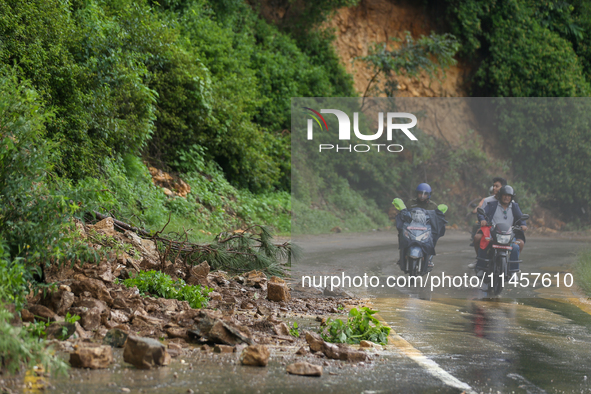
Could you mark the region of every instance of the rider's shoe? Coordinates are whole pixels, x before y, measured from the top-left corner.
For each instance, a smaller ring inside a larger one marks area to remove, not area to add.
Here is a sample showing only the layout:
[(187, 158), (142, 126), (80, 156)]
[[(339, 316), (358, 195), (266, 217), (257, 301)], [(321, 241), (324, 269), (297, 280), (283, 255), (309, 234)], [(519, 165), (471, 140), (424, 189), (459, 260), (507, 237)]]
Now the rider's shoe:
[(427, 266), (428, 273), (429, 272), (431, 272), (433, 270), (434, 266), (434, 264), (432, 260), (433, 260), (433, 256), (432, 255), (429, 259)]
[(477, 261), (475, 261), (473, 262), (469, 264), (468, 263), (468, 268), (473, 269), (476, 267), (477, 263)]

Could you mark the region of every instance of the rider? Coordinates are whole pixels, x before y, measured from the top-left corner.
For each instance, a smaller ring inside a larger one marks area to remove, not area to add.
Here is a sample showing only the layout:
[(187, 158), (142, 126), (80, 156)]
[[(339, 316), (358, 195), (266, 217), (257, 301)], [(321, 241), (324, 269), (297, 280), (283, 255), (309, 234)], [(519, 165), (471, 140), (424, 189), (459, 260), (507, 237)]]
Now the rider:
[(430, 200), (432, 190), (429, 184), (425, 183), (422, 183), (417, 186), (416, 191), (416, 198), (410, 200), (406, 203), (407, 209), (414, 208), (422, 208), (426, 210), (433, 210), (437, 209), (437, 204)]
[[(522, 213), (517, 202), (513, 201), (515, 196), (514, 190), (510, 185), (505, 185), (498, 191), (499, 199), (486, 204), (484, 208), (485, 215), (477, 214), (482, 227), (487, 226), (488, 222), (487, 218), (490, 218), (491, 224), (505, 223), (512, 227), (515, 223), (515, 219), (521, 217)], [(521, 226), (521, 231), (516, 231), (510, 258), (511, 262), (519, 259), (519, 253), (523, 250), (525, 242), (525, 237), (524, 232), (528, 229), (524, 220), (519, 220), (516, 224)], [(514, 265), (509, 267), (511, 271), (519, 270), (519, 263), (511, 263)]]
[[(469, 246), (474, 246), (474, 237), (477, 232), (480, 228), (480, 223), (477, 221), (475, 221), (472, 227), (471, 235), (470, 240), (471, 242)], [(479, 203), (475, 205), (474, 206), (472, 201), (470, 205), (474, 207), (471, 213), (476, 215), (478, 207), (482, 206), (482, 205), (484, 201), (487, 197), (485, 197), (481, 199)], [(490, 196), (494, 196), (495, 192), (494, 191), (494, 186), (490, 186), (488, 193), (490, 198)], [(475, 201), (477, 200), (472, 200)]]
[[(500, 177), (494, 177), (493, 180), (493, 195), (482, 199), (478, 207), (475, 208), (475, 210), (479, 207), (485, 209), (486, 205), (493, 202), (498, 201), (498, 195), (499, 191), (503, 186), (507, 185), (507, 179)], [(479, 246), (482, 238), (482, 233), (479, 229), (474, 236), (473, 240), (473, 244), (475, 251), (476, 255), (478, 255)], [(470, 268), (474, 268), (475, 262), (469, 265)]]
[[(432, 190), (429, 184), (425, 183), (422, 183), (417, 186), (416, 190), (416, 198), (407, 201), (406, 206), (408, 209), (415, 208), (422, 208), (426, 210), (434, 210), (438, 209), (437, 204), (430, 200)], [(428, 264), (428, 269), (431, 270), (434, 266), (432, 259), (434, 258), (431, 254)], [(400, 257), (399, 264), (404, 260), (403, 251), (399, 246), (400, 250)], [(398, 237), (399, 241), (399, 245), (402, 245), (401, 240), (402, 235), (399, 231)], [(433, 239), (434, 247), (438, 239), (439, 238), (435, 237)]]

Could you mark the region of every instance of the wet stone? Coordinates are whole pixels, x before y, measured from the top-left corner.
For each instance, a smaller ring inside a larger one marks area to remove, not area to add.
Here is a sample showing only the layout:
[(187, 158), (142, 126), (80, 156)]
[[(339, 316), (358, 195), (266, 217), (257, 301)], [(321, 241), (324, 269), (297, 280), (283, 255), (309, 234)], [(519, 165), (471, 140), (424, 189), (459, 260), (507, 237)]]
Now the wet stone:
[(230, 353), (234, 353), (235, 349), (235, 347), (226, 345), (221, 345), (217, 344), (219, 345), (215, 345), (213, 351), (216, 353), (220, 353), (225, 354)]
[(296, 362), (298, 363), (291, 364), (287, 366), (286, 371), (291, 374), (299, 375), (304, 376), (321, 376), (323, 370), (322, 366), (316, 365), (311, 364), (306, 362)]
[(240, 358), (242, 365), (261, 366), (267, 366), (270, 355), (270, 353), (266, 346), (262, 345), (252, 345), (245, 348), (242, 352)]
[(284, 302), (290, 300), (291, 298), (287, 284), (281, 279), (274, 276), (270, 278), (267, 287), (267, 298), (272, 301), (277, 302)]
[(181, 346), (178, 344), (174, 343), (170, 343), (167, 345), (168, 349), (167, 350), (171, 357), (174, 358), (175, 358), (182, 354), (183, 351)]
[(123, 355), (124, 361), (129, 363), (140, 369), (150, 369), (156, 366), (164, 366), (170, 364), (171, 358), (164, 345), (156, 340), (148, 338), (139, 337), (130, 335), (126, 342)]
[(113, 356), (111, 347), (107, 346), (97, 346), (93, 347), (80, 347), (70, 354), (70, 365), (75, 368), (80, 368), (101, 369), (108, 368), (113, 361)]
[(370, 341), (364, 340), (363, 339), (360, 343), (360, 347), (365, 348), (372, 348), (376, 346), (376, 344)]
[(299, 356), (306, 356), (311, 353), (304, 347), (300, 347), (296, 352), (295, 354)]

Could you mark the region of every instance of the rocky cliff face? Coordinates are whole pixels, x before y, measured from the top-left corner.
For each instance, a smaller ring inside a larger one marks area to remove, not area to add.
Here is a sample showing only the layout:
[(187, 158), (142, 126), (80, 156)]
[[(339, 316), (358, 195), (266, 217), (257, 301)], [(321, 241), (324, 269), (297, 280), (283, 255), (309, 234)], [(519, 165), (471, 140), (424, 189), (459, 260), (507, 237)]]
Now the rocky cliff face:
[[(407, 31), (416, 39), (423, 35), (428, 35), (433, 31), (442, 32), (436, 27), (440, 24), (435, 10), (429, 9), (417, 1), (395, 0), (362, 0), (357, 7), (339, 9), (326, 27), (334, 29), (336, 37), (335, 48), (345, 68), (354, 78), (355, 89), (363, 96), (373, 75), (364, 62), (355, 59), (368, 55), (370, 47), (376, 43), (386, 43), (393, 50), (399, 43), (390, 39), (394, 37), (403, 40)], [(443, 139), (449, 144), (454, 145), (461, 144), (464, 139), (468, 137), (470, 130), (479, 130), (478, 124), (472, 111), (462, 99), (448, 103), (438, 102), (428, 107), (426, 116), (421, 122), (421, 127), (426, 133)], [(467, 97), (466, 76), (470, 70), (460, 62), (446, 71), (446, 75), (439, 78), (432, 78), (424, 72), (417, 80), (401, 76), (396, 76), (399, 83), (398, 97)]]

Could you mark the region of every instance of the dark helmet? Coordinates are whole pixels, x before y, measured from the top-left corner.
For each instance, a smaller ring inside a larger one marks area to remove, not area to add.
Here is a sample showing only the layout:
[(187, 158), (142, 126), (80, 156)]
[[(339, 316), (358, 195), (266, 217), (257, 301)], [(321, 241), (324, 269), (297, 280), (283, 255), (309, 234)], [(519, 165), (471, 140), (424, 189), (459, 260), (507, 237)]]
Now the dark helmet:
[(422, 183), (418, 185), (416, 189), (417, 195), (419, 192), (423, 193), (427, 193), (428, 199), (430, 199), (432, 190), (429, 184), (425, 183)]
[(514, 189), (509, 185), (502, 186), (499, 192), (499, 196), (501, 197), (504, 195), (509, 195), (512, 197), (512, 201), (514, 199), (515, 195)]

